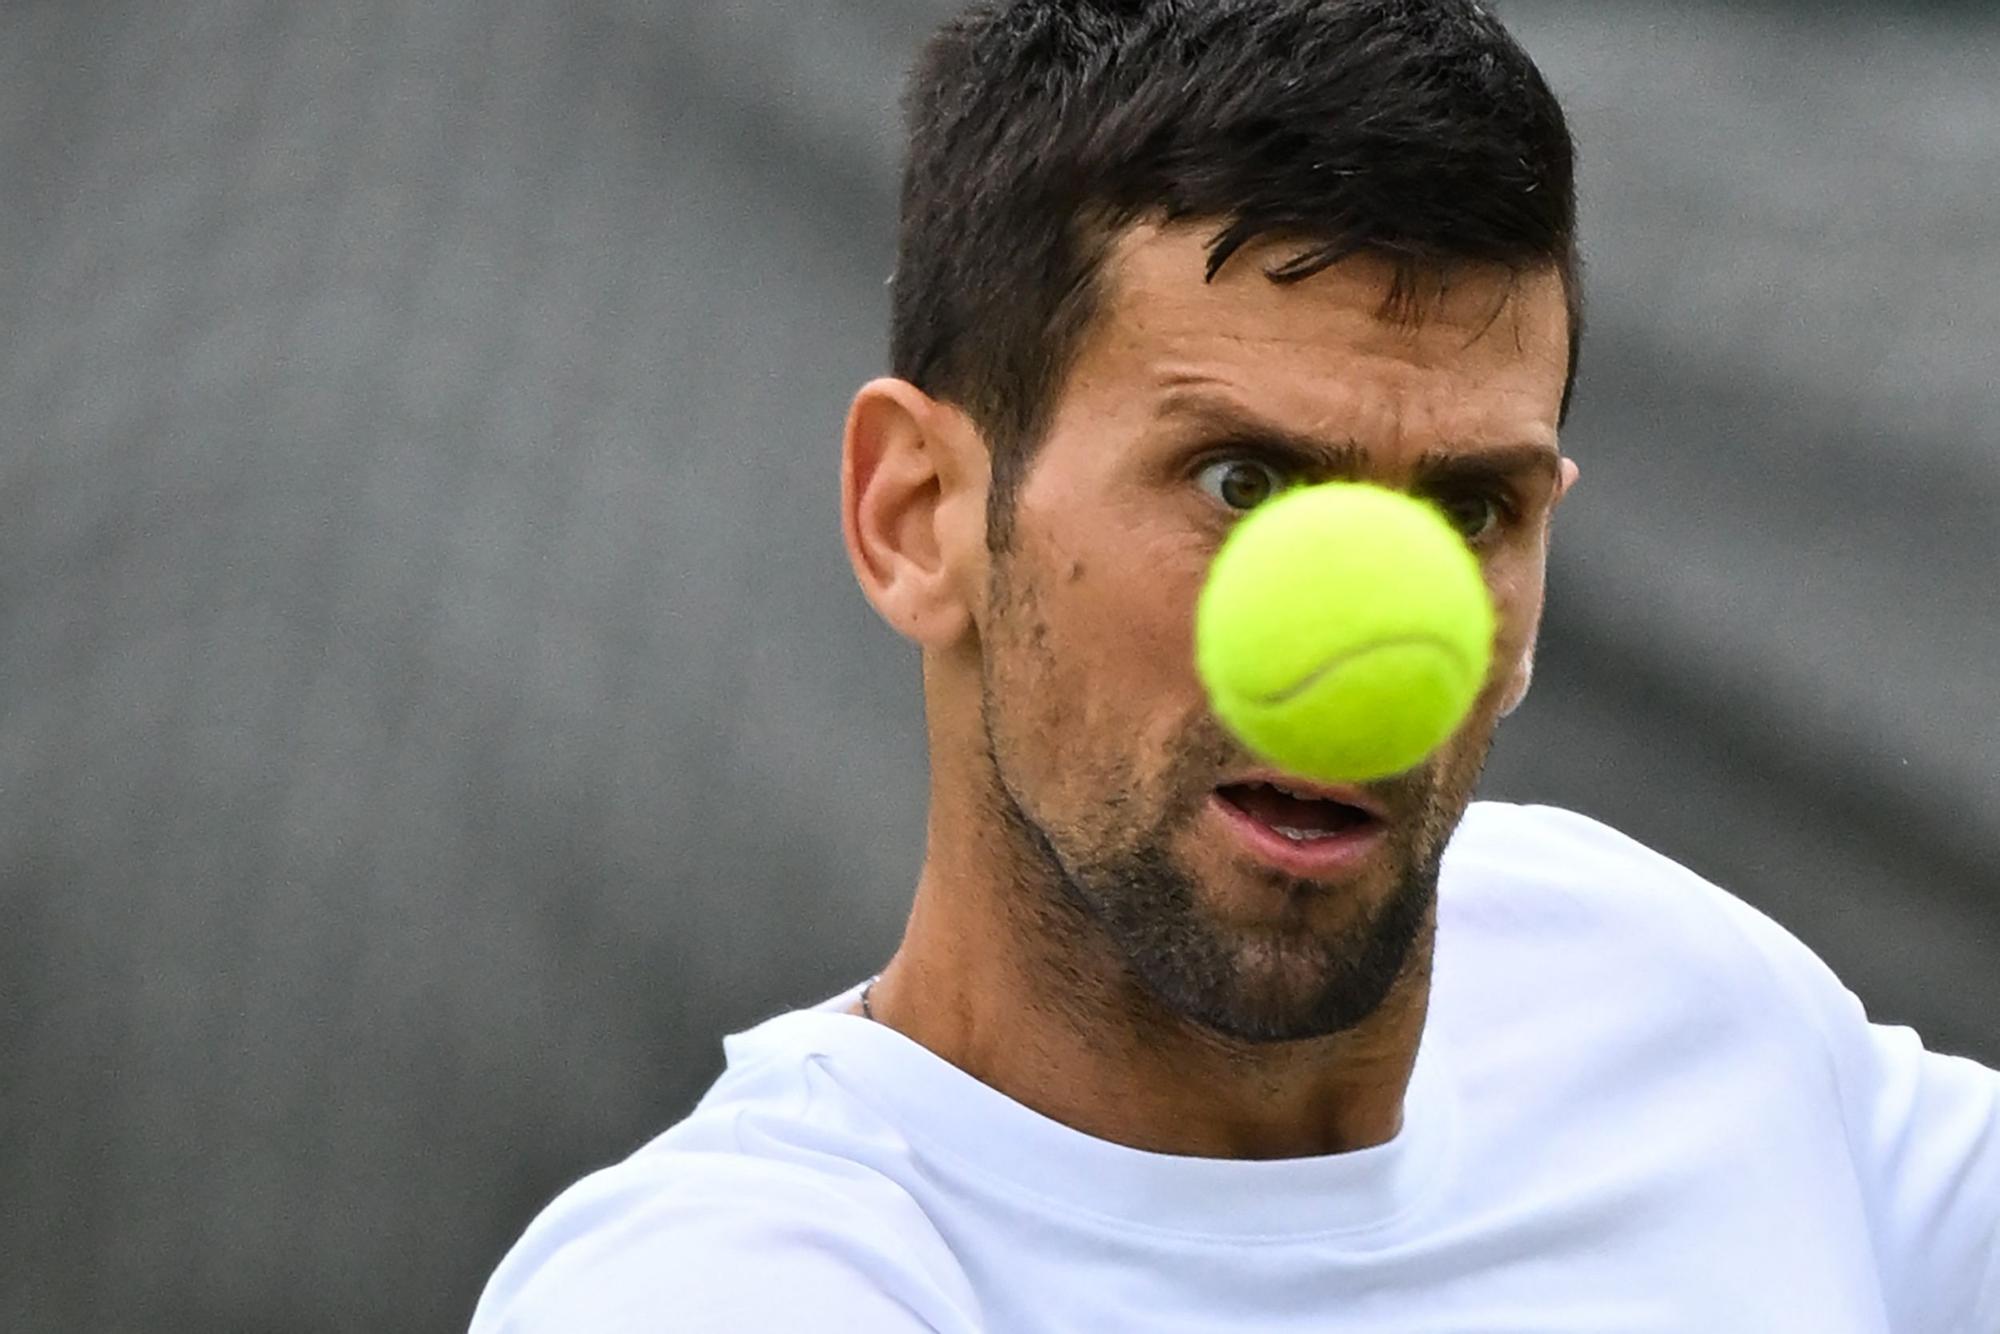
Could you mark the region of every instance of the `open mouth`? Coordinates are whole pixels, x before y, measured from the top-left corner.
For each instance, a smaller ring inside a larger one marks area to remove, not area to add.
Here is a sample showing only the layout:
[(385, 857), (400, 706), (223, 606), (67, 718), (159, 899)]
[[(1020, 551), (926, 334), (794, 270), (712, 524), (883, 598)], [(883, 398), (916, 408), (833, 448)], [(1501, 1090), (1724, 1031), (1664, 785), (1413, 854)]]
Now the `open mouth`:
[(1373, 811), (1304, 785), (1295, 785), (1278, 781), (1261, 781), (1225, 785), (1217, 789), (1218, 799), (1250, 820), (1295, 844), (1308, 845), (1375, 830), (1382, 822)]

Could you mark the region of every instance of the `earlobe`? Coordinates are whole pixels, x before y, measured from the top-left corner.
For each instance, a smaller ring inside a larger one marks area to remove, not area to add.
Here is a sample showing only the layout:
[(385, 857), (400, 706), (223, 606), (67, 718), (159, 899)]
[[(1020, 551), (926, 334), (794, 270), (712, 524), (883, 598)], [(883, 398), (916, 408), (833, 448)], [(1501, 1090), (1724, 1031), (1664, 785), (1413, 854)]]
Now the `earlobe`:
[(845, 430), (842, 477), (843, 532), (850, 561), (863, 593), (892, 628), (925, 647), (942, 647), (963, 635), (971, 624), (960, 575), (962, 541), (954, 529), (962, 524), (969, 478), (958, 416), (906, 381), (880, 378), (862, 387), (851, 406)]

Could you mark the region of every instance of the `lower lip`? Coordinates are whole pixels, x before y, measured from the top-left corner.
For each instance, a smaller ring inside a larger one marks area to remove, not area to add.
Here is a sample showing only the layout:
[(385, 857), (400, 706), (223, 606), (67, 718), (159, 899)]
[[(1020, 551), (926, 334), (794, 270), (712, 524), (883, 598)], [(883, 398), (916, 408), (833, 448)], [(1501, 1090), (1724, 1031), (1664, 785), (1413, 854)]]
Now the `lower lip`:
[(1292, 840), (1215, 794), (1208, 801), (1214, 813), (1223, 821), (1236, 839), (1258, 860), (1292, 877), (1323, 878), (1352, 872), (1380, 845), (1385, 827), (1377, 820), (1334, 835), (1306, 840)]

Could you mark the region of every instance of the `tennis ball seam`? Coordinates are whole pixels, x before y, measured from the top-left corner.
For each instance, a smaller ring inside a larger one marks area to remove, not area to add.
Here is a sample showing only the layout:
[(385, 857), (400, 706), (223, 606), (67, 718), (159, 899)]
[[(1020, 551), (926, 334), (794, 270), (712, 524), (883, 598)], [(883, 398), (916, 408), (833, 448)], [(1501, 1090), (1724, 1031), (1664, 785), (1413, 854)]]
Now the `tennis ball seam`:
[(1366, 781), (1410, 768), (1445, 744), (1476, 706), (1497, 645), (1497, 608), (1477, 554), (1425, 500), (1363, 483), (1336, 482), (1300, 489), (1256, 509), (1224, 539), (1195, 607), (1194, 666), (1219, 721), (1244, 747), (1291, 772), (1329, 782)]
[(1435, 649), (1470, 675), (1470, 666), (1459, 646), (1440, 636), (1412, 635), (1373, 641), (1327, 659), (1302, 678), (1277, 692), (1263, 695), (1242, 694), (1237, 697), (1243, 703), (1259, 707), (1277, 707), (1291, 702), (1316, 687), (1328, 677), (1356, 660), (1377, 652), (1406, 647), (1424, 647)]

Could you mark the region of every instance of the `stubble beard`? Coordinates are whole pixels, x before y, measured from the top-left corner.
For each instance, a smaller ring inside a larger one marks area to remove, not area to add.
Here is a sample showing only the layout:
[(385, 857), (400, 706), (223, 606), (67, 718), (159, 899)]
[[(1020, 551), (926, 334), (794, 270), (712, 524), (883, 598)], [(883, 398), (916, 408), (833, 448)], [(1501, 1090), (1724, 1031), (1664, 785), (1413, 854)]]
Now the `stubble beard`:
[[(1442, 853), (1475, 785), (1486, 748), (1455, 763), (1439, 762), (1378, 788), (1392, 797), (1397, 815), (1382, 848), (1394, 881), (1377, 905), (1331, 932), (1311, 927), (1304, 905), (1339, 889), (1269, 873), (1275, 888), (1300, 908), (1270, 925), (1248, 930), (1217, 921), (1205, 908), (1197, 879), (1172, 851), (1173, 836), (1194, 822), (1222, 763), (1239, 750), (1210, 718), (1191, 721), (1170, 748), (1169, 771), (1150, 795), (1126, 773), (1099, 784), (1095, 809), (1084, 818), (1060, 822), (1041, 814), (1018, 782), (1002, 693), (989, 663), (983, 668), (981, 711), (996, 822), (1022, 865), (1022, 899), (1050, 962), (1073, 987), (1094, 985), (1105, 996), (1137, 994), (1151, 1014), (1129, 1016), (1137, 1023), (1167, 1015), (1237, 1044), (1262, 1045), (1324, 1038), (1352, 1031), (1377, 1014), (1405, 979), (1429, 966)], [(993, 604), (1003, 615), (1032, 616), (1032, 601), (1017, 589)], [(1116, 959), (1131, 986), (1093, 975), (1089, 955)], [(1045, 636), (1039, 629), (1015, 642), (1043, 651)], [(1077, 932), (1091, 933), (1102, 950), (1080, 948)]]

